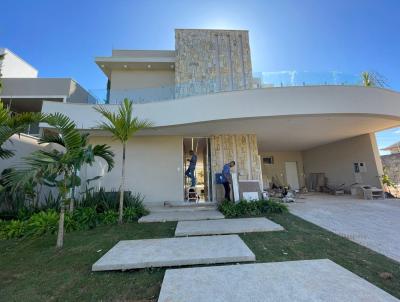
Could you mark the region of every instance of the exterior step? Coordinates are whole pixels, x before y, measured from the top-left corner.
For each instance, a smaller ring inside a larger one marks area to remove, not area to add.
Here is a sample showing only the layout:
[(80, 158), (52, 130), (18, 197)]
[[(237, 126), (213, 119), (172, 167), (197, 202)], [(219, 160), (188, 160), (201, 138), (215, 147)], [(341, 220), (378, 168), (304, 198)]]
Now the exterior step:
[(281, 231), (285, 229), (278, 224), (277, 224), (266, 218), (262, 217), (258, 218), (250, 218), (228, 219), (209, 220), (207, 221), (182, 221), (178, 222), (177, 227), (175, 231), (175, 236), (191, 236), (206, 235), (229, 234), (242, 233), (257, 232)]
[(210, 236), (196, 237), (172, 238), (120, 241), (92, 266), (92, 271), (125, 270), (154, 267), (164, 267), (194, 265), (207, 264), (227, 263), (255, 261), (255, 255), (240, 238), (238, 235), (227, 235), (225, 236)]
[(290, 302), (294, 301), (307, 302), (339, 301), (354, 302), (368, 301), (381, 302), (394, 302), (399, 300), (374, 285), (327, 259), (321, 260), (311, 260), (222, 266), (172, 269), (166, 271), (159, 296), (158, 302), (171, 302), (175, 301), (196, 302), (216, 301), (221, 302)]
[(185, 210), (177, 210), (171, 209), (173, 210), (152, 211), (149, 215), (141, 217), (138, 222), (141, 223), (159, 222), (176, 221), (201, 220), (219, 219), (223, 219), (224, 215), (220, 212), (216, 210), (209, 210), (205, 209), (201, 210), (195, 210), (191, 209)]

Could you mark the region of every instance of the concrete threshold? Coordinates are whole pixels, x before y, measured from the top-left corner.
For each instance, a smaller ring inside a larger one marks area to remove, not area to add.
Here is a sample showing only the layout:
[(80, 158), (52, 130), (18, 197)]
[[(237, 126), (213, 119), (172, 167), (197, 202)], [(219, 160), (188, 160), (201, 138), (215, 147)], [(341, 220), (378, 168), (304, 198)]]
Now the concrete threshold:
[(175, 232), (175, 237), (184, 236), (212, 235), (223, 234), (230, 234), (254, 232), (258, 232), (281, 231), (285, 229), (278, 224), (277, 224), (266, 218), (262, 217), (260, 218), (249, 218), (227, 219), (223, 219), (204, 221), (182, 221), (178, 222)]
[(313, 260), (249, 264), (175, 269), (166, 270), (159, 297), (158, 302), (172, 302), (176, 301), (195, 302), (277, 302), (327, 302), (335, 301), (358, 302), (393, 302), (399, 300), (374, 285), (327, 259)]
[(92, 271), (124, 270), (154, 267), (167, 267), (193, 265), (242, 262), (255, 261), (255, 255), (240, 238), (238, 235), (227, 235), (223, 236), (211, 236), (195, 237), (173, 238), (137, 240), (120, 241), (96, 262), (92, 267)]
[(165, 210), (158, 211), (152, 211), (149, 215), (141, 217), (138, 222), (141, 223), (159, 222), (176, 221), (200, 220), (219, 219), (223, 219), (224, 217), (222, 213), (216, 210), (200, 209), (197, 210), (193, 209), (183, 210), (181, 209), (177, 211), (173, 209), (169, 210)]

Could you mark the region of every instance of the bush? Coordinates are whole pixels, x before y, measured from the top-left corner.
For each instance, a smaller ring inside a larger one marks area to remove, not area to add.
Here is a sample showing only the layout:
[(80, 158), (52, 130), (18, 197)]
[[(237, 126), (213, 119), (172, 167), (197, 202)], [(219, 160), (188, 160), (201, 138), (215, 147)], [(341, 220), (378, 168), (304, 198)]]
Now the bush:
[(15, 238), (19, 238), (25, 235), (26, 229), (26, 223), (25, 221), (15, 220), (10, 220), (12, 221), (6, 223), (2, 223), (2, 229), (0, 229), (1, 237), (4, 238), (8, 239)]
[[(7, 216), (8, 221), (0, 220), (0, 239), (18, 238), (24, 236), (38, 236), (48, 233), (53, 234), (58, 231), (60, 199), (49, 195), (42, 206), (34, 208), (23, 206), (19, 207), (17, 214), (14, 213), (11, 219)], [(118, 222), (118, 207), (119, 203), (118, 196), (118, 192), (106, 192), (103, 188), (96, 192), (90, 192), (79, 202), (73, 214), (65, 213), (64, 227), (66, 232), (70, 232), (75, 230), (90, 229), (95, 228), (99, 223), (104, 224), (113, 224)], [(140, 194), (133, 194), (125, 191), (124, 210), (123, 216), (125, 221), (130, 222), (137, 221), (140, 217), (149, 214), (143, 204), (143, 196)], [(82, 205), (91, 205), (84, 207)]]
[(242, 201), (235, 203), (226, 201), (222, 202), (219, 206), (219, 210), (223, 213), (225, 217), (230, 218), (239, 217), (254, 216), (258, 216), (262, 214), (269, 213), (283, 213), (288, 212), (287, 206), (281, 203), (275, 201), (269, 200), (246, 201)]
[(100, 219), (102, 223), (107, 225), (112, 224), (113, 224), (117, 223), (118, 219), (118, 212), (117, 212), (113, 210), (108, 210), (101, 214), (100, 215)]
[(80, 228), (78, 222), (75, 220), (73, 215), (69, 213), (67, 213), (65, 214), (64, 223), (64, 227), (66, 232), (69, 232), (77, 230)]
[(77, 222), (79, 229), (84, 229), (88, 228), (91, 229), (95, 227), (96, 227), (98, 220), (96, 209), (93, 207), (88, 207), (86, 208), (79, 208), (74, 211), (73, 215), (73, 219)]
[(37, 236), (42, 235), (48, 233), (53, 234), (57, 232), (58, 226), (59, 216), (57, 212), (53, 210), (49, 210), (47, 211), (42, 211), (31, 216), (27, 223), (28, 230), (28, 234)]
[[(94, 207), (97, 213), (103, 213), (108, 210), (113, 210), (118, 211), (119, 207), (119, 191), (107, 191), (103, 188), (101, 188), (97, 191), (95, 191), (90, 189), (86, 191), (80, 201), (78, 201), (77, 207)], [(124, 207), (128, 207), (132, 201), (134, 203), (143, 201), (143, 198), (140, 193), (133, 194), (129, 191), (124, 191)]]

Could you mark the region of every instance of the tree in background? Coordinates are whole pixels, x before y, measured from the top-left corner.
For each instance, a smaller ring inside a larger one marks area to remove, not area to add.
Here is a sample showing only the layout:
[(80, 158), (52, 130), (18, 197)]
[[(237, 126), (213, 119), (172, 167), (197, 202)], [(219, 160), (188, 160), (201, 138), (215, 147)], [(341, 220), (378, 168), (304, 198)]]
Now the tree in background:
[(119, 220), (120, 225), (123, 221), (123, 208), (125, 185), (125, 175), (126, 153), (126, 148), (128, 140), (132, 138), (138, 131), (151, 127), (153, 123), (147, 120), (141, 120), (137, 117), (133, 117), (133, 102), (125, 98), (119, 107), (117, 112), (112, 112), (104, 106), (99, 105), (95, 109), (107, 120), (98, 124), (99, 129), (107, 131), (111, 133), (114, 139), (120, 141), (122, 145), (122, 163), (121, 180), (119, 192)]
[(376, 72), (369, 71), (365, 71), (361, 73), (362, 82), (363, 86), (368, 87), (378, 87), (383, 88), (388, 86), (386, 82), (386, 80), (383, 76)]

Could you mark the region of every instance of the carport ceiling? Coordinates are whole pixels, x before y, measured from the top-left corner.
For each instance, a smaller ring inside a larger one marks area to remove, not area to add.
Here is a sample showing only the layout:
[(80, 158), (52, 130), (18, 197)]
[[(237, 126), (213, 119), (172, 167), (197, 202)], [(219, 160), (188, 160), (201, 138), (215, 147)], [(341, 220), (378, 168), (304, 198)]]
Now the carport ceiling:
[(380, 116), (352, 115), (326, 115), (322, 116), (271, 117), (265, 118), (241, 119), (217, 121), (166, 127), (155, 128), (141, 132), (141, 135), (172, 135), (195, 136), (199, 137), (217, 134), (256, 134), (258, 139), (259, 148), (260, 152), (265, 151), (299, 151), (336, 141), (368, 133), (375, 132), (400, 125), (400, 120)]

